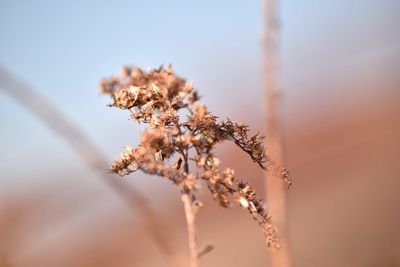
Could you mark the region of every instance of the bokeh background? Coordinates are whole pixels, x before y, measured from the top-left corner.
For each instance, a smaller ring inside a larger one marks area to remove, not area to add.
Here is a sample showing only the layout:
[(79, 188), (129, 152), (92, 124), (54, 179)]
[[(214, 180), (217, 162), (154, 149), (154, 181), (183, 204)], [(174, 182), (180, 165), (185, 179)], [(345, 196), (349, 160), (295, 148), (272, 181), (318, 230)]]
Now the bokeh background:
[[(287, 163), (295, 182), (288, 194), (288, 240), (292, 254), (293, 266), (400, 266), (400, 163), (400, 75), (400, 2), (395, 0), (309, 1), (281, 0), (280, 5), (279, 79), (282, 92), (282, 119)], [(98, 80), (116, 73), (125, 64), (147, 68), (172, 63), (176, 72), (194, 83), (212, 112), (219, 117), (245, 121), (256, 131), (265, 128), (265, 96), (262, 86), (262, 14), (260, 1), (24, 1), (0, 0), (0, 66), (29, 85), (57, 108), (97, 146), (111, 163), (125, 145), (136, 145), (141, 129), (129, 120), (125, 112), (105, 107), (110, 100), (98, 93)], [(1, 89), (0, 99), (0, 267), (140, 266), (167, 266), (165, 259), (146, 231), (146, 224), (112, 190), (99, 180), (99, 174), (86, 165), (65, 140), (48, 128), (44, 123)], [(269, 259), (261, 232), (245, 212), (236, 208), (227, 210), (218, 207), (205, 192), (200, 196), (205, 205), (198, 215), (199, 244), (212, 243), (216, 249), (201, 259), (202, 266), (268, 266)], [(134, 187), (147, 197), (166, 227), (162, 229), (171, 244), (186, 257), (187, 252), (186, 231), (183, 211), (177, 188), (159, 178), (136, 174), (123, 179), (127, 187)], [(238, 176), (248, 179), (262, 194), (263, 188), (263, 173), (245, 156), (229, 144), (218, 151), (224, 165), (234, 167)]]

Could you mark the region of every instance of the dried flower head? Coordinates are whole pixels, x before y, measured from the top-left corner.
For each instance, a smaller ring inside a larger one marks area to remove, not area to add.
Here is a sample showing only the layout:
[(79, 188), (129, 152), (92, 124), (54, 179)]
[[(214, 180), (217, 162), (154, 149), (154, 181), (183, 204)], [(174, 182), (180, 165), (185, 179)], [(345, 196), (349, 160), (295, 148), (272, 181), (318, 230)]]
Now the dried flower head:
[[(219, 143), (225, 141), (232, 141), (246, 153), (262, 168), (283, 179), (290, 185), (291, 181), (287, 170), (278, 166), (266, 156), (263, 144), (263, 137), (258, 134), (249, 137), (249, 127), (242, 123), (234, 122), (229, 119), (222, 121), (208, 111), (205, 105), (198, 104), (199, 95), (192, 85), (173, 73), (171, 66), (167, 68), (160, 67), (146, 72), (138, 68), (124, 67), (118, 76), (102, 80), (100, 86), (102, 92), (110, 95), (113, 101), (110, 106), (130, 111), (131, 119), (139, 123), (145, 123), (150, 127), (143, 133), (138, 147), (133, 149), (128, 146), (116, 161), (111, 165), (110, 170), (121, 175), (126, 175), (138, 170), (163, 177), (170, 180), (179, 187), (181, 191), (191, 196), (192, 202), (199, 206), (196, 196), (197, 185), (201, 180), (205, 181), (212, 196), (222, 207), (229, 207), (233, 201), (248, 211), (264, 232), (268, 246), (278, 248), (279, 244), (277, 235), (263, 201), (257, 198), (255, 190), (247, 183), (236, 179), (233, 169), (220, 170), (219, 160), (213, 153), (215, 146)], [(189, 161), (194, 161), (197, 171), (189, 172)], [(193, 151), (194, 157), (189, 157), (189, 151)]]

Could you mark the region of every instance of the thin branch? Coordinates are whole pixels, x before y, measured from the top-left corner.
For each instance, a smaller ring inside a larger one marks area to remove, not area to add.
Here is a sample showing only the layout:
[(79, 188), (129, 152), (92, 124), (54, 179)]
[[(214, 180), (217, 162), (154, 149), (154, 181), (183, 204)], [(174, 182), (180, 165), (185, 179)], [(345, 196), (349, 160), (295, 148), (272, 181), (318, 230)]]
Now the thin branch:
[[(185, 214), (187, 226), (188, 234), (189, 249), (190, 257), (190, 267), (198, 267), (198, 255), (196, 243), (196, 239), (195, 218), (195, 212), (193, 208), (192, 199), (190, 193), (186, 190), (182, 190), (181, 199), (184, 205)], [(182, 154), (184, 166), (184, 171), (189, 174), (188, 154), (188, 150), (186, 153), (182, 151)]]
[(264, 169), (262, 170), (267, 170), (267, 167), (266, 167), (264, 162), (263, 162), (258, 159), (253, 155), (252, 150), (249, 149), (244, 146), (243, 145), (233, 134), (228, 134), (232, 139), (235, 144), (247, 154), (251, 157), (252, 161), (258, 164), (260, 168)]
[(199, 259), (205, 255), (211, 252), (214, 248), (215, 247), (209, 244), (208, 244), (200, 250), (197, 254), (197, 256)]
[(190, 257), (190, 267), (198, 267), (198, 257), (196, 245), (196, 239), (195, 218), (195, 211), (194, 213), (190, 195), (187, 193), (183, 192), (181, 196), (182, 201), (184, 205), (185, 214), (186, 218), (188, 232), (188, 236)]

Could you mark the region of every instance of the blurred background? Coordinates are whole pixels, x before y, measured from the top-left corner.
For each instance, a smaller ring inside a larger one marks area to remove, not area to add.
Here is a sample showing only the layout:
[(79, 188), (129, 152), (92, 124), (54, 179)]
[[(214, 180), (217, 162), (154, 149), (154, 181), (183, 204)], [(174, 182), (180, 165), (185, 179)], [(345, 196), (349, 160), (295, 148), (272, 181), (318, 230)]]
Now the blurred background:
[[(291, 250), (293, 266), (400, 266), (400, 163), (400, 75), (400, 2), (395, 0), (309, 1), (281, 0), (280, 4), (279, 79), (282, 92), (282, 121), (287, 164), (294, 178), (294, 184), (288, 192), (288, 241)], [(107, 162), (111, 162), (126, 145), (136, 145), (142, 129), (129, 120), (127, 113), (106, 107), (110, 100), (98, 92), (98, 82), (102, 79), (118, 72), (122, 65), (133, 65), (145, 68), (172, 63), (177, 73), (193, 82), (212, 112), (220, 118), (226, 117), (248, 123), (254, 131), (263, 131), (265, 124), (265, 96), (262, 86), (262, 14), (260, 1), (24, 1), (0, 0), (0, 67), (27, 84), (54, 106), (105, 155)], [(168, 266), (165, 258), (147, 231), (148, 227), (133, 209), (98, 178), (104, 170), (95, 171), (86, 164), (68, 142), (12, 96), (15, 89), (8, 86), (3, 76), (0, 93), (0, 267), (143, 266)], [(247, 213), (237, 208), (221, 209), (205, 191), (199, 196), (205, 205), (198, 214), (199, 244), (214, 244), (215, 250), (201, 258), (201, 266), (269, 266), (263, 235)], [(161, 230), (170, 244), (186, 258), (187, 253), (186, 226), (178, 189), (160, 178), (135, 174), (125, 178), (114, 176), (129, 188), (135, 188), (149, 200), (164, 226)], [(218, 152), (224, 166), (234, 167), (238, 176), (248, 180), (263, 194), (263, 173), (233, 146), (223, 145)], [(29, 103), (30, 95), (21, 95)]]

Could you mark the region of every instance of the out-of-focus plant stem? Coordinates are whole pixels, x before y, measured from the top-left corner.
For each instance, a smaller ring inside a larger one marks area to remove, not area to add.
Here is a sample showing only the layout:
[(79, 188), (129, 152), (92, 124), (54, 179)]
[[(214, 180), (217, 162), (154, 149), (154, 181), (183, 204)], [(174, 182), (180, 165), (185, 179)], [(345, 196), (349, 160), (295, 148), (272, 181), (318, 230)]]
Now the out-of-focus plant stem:
[[(263, 63), (264, 67), (263, 74), (267, 117), (265, 134), (268, 145), (268, 152), (271, 157), (278, 165), (285, 166), (285, 160), (282, 129), (280, 119), (281, 97), (282, 93), (279, 87), (278, 54), (279, 31), (278, 8), (278, 0), (262, 0), (262, 9), (264, 21), (263, 26)], [(280, 180), (266, 173), (265, 184), (266, 199), (269, 206), (269, 211), (280, 235), (281, 241), (281, 248), (277, 251), (270, 251), (272, 267), (286, 267), (291, 265), (290, 253), (286, 236), (286, 185)]]
[(182, 258), (180, 254), (172, 247), (164, 233), (165, 227), (158, 218), (154, 210), (149, 204), (149, 202), (140, 192), (124, 183), (123, 180), (105, 173), (108, 166), (106, 158), (82, 131), (71, 122), (53, 105), (49, 102), (41, 95), (32, 89), (26, 84), (0, 67), (0, 91), (12, 97), (27, 110), (38, 118), (49, 128), (59, 136), (63, 138), (84, 162), (93, 170), (98, 173), (100, 178), (104, 182), (133, 210), (138, 210), (140, 219), (144, 220), (147, 229), (154, 242), (167, 261), (169, 265), (183, 267)]

